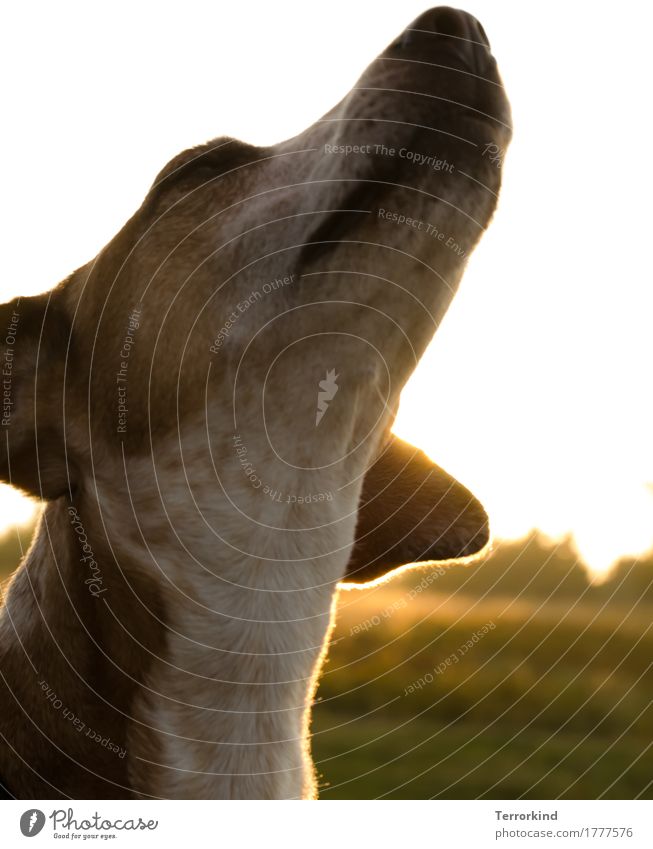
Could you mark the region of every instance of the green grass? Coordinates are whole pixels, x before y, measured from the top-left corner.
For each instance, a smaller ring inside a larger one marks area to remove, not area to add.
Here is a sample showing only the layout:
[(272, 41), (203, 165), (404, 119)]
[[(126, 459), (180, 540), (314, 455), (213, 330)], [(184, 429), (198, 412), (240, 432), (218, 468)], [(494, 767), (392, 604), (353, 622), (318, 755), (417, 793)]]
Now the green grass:
[(344, 716), (323, 709), (316, 712), (314, 754), (320, 779), (320, 797), (325, 799), (420, 798), (466, 799), (473, 798), (633, 798), (640, 794), (642, 798), (651, 798), (651, 758), (637, 738), (628, 738), (611, 747), (607, 737), (567, 733), (550, 733), (541, 729), (512, 729), (504, 724), (495, 729), (472, 723), (442, 724), (436, 717), (408, 720), (404, 725), (390, 715), (383, 718), (366, 718), (343, 725)]
[[(334, 641), (321, 683), (313, 723), (313, 747), (324, 798), (477, 798), (597, 798), (653, 798), (653, 706), (652, 702), (653, 614), (652, 607), (559, 602), (545, 604), (496, 598), (482, 600), (464, 596), (445, 597), (430, 591), (390, 616), (383, 616), (411, 582), (406, 579), (372, 591), (344, 594)], [(474, 633), (491, 621), (495, 626), (462, 655), (460, 650)], [(356, 626), (373, 620), (375, 610), (382, 621), (360, 634)], [(448, 656), (459, 658), (437, 674), (433, 671)]]

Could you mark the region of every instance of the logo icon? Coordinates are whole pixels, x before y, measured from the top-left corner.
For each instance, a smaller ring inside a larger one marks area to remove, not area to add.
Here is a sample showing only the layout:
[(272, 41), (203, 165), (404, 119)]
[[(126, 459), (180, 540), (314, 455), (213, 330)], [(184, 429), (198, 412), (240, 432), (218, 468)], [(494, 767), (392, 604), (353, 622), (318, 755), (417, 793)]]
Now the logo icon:
[(45, 815), (41, 810), (35, 809), (29, 809), (22, 814), (20, 821), (20, 828), (23, 835), (27, 837), (32, 837), (37, 835), (42, 829), (45, 824)]
[(336, 381), (338, 377), (334, 368), (326, 372), (326, 379), (319, 381), (319, 389), (317, 401), (316, 421), (315, 426), (317, 427), (327, 410), (329, 402), (333, 400), (339, 388)]

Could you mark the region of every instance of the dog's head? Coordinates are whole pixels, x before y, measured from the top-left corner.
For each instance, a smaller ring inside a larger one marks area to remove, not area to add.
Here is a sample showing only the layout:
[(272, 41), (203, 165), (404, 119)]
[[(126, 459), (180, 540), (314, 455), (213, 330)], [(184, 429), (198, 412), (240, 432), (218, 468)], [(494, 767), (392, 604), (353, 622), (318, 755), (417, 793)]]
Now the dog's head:
[(257, 148), (225, 138), (182, 153), (162, 170), (140, 209), (99, 255), (52, 291), (36, 298), (18, 298), (0, 308), (0, 324), (6, 332), (0, 476), (41, 498), (75, 497), (91, 491), (98, 476), (129, 486), (129, 469), (165, 465), (167, 477), (192, 488), (195, 477), (214, 477), (215, 498), (241, 522), (293, 533), (328, 527), (315, 553), (297, 542), (298, 558), (322, 556), (325, 546), (341, 547), (347, 559), (361, 496), (358, 536), (348, 578), (368, 580), (404, 561), (470, 554), (487, 539), (485, 512), (471, 495), (442, 471), (388, 437), (401, 390), (451, 301), (467, 258), (493, 214), (500, 182), (499, 158), (510, 140), (509, 109), (487, 39), (478, 21), (462, 12), (440, 7), (422, 15), (372, 63), (346, 98), (322, 119), (299, 136), (270, 148)]

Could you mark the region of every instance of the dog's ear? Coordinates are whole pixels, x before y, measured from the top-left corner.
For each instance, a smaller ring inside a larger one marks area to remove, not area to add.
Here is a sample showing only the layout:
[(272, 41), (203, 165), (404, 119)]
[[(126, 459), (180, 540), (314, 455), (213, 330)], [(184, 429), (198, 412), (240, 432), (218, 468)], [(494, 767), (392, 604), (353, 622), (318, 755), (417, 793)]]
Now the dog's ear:
[(365, 476), (359, 509), (355, 543), (343, 582), (357, 584), (371, 582), (402, 565), (424, 561), (441, 561), (472, 555), (481, 550), (488, 542), (489, 530), (487, 514), (481, 504), (466, 488), (433, 462), (420, 450), (396, 437), (391, 437)]
[(0, 306), (0, 356), (2, 364), (2, 394), (0, 436), (0, 480), (16, 486), (37, 497), (47, 499), (58, 497), (68, 491), (69, 479), (64, 441), (63, 376), (70, 335), (70, 324), (59, 304), (56, 290), (41, 296), (17, 298)]

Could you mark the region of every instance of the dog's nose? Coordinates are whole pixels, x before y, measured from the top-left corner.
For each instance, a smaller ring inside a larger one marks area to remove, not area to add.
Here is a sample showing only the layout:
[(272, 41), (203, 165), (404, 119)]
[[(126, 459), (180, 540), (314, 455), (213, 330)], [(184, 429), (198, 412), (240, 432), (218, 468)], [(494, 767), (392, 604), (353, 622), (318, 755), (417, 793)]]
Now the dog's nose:
[(400, 42), (401, 47), (430, 49), (449, 48), (460, 54), (469, 54), (476, 69), (480, 70), (484, 60), (489, 55), (490, 45), (488, 38), (480, 22), (469, 13), (449, 7), (444, 6), (434, 8), (424, 13), (406, 29)]
[(473, 44), (479, 44), (490, 49), (490, 44), (486, 34), (480, 22), (472, 15), (464, 11), (445, 6), (441, 6), (430, 10), (421, 15), (411, 26), (409, 30), (419, 30), (433, 34), (460, 40)]

